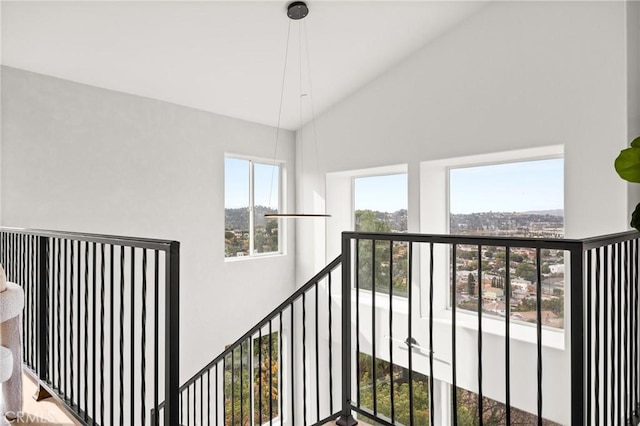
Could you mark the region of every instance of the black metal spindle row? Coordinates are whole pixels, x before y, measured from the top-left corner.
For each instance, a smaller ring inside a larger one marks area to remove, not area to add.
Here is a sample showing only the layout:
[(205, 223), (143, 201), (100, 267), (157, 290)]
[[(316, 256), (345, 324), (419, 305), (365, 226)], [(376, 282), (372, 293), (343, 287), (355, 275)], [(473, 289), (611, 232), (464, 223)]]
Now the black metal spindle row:
[[(57, 397), (82, 424), (151, 424), (149, 409), (158, 406), (159, 395), (170, 401), (172, 414), (178, 393), (177, 379), (178, 361), (177, 354), (169, 354), (165, 346), (177, 343), (178, 307), (166, 303), (171, 296), (177, 301), (179, 246), (176, 242), (60, 232), (24, 230), (1, 228), (0, 233), (0, 260), (5, 268), (8, 280), (23, 287), (25, 294), (23, 353), (26, 371), (40, 382), (42, 398), (48, 393)], [(166, 344), (160, 341), (160, 333), (164, 333)], [(175, 377), (166, 377), (170, 370)]]
[(588, 250), (585, 257), (586, 314), (586, 375), (585, 390), (586, 394), (585, 419), (588, 424), (614, 425), (625, 424), (637, 424), (640, 419), (640, 343), (637, 338), (640, 321), (640, 293), (638, 277), (639, 265), (639, 238), (629, 238), (607, 244), (598, 245)]
[[(341, 301), (332, 292), (336, 269), (340, 263), (339, 257), (330, 264), (238, 340), (226, 348), (223, 352), (180, 387), (180, 425), (210, 425), (239, 426), (273, 424), (317, 425), (336, 416), (334, 412), (334, 383), (339, 383), (334, 376), (334, 369), (340, 368), (336, 363), (336, 351), (340, 348), (334, 346), (332, 340), (340, 334), (332, 315), (333, 306)], [(160, 416), (163, 407), (160, 403)]]
[[(360, 233), (345, 233), (343, 238), (351, 242), (349, 254), (353, 258), (350, 275), (354, 293), (354, 363), (356, 371), (352, 384), (354, 398), (350, 406), (356, 412), (381, 424), (397, 424), (399, 414), (396, 400), (397, 370), (406, 369), (409, 399), (407, 418), (409, 424), (419, 424), (415, 417), (415, 409), (428, 411), (428, 424), (439, 424), (445, 421), (457, 424), (460, 404), (469, 404), (469, 397), (459, 398), (460, 362), (458, 351), (459, 317), (463, 314), (468, 325), (471, 313), (468, 309), (462, 312), (458, 309), (458, 294), (455, 283), (457, 258), (461, 247), (474, 253), (477, 264), (475, 271), (477, 292), (470, 296), (475, 302), (476, 354), (475, 411), (478, 424), (485, 424), (496, 401), (488, 398), (484, 391), (488, 379), (485, 373), (488, 363), (484, 358), (487, 321), (503, 320), (504, 366), (502, 407), (507, 425), (512, 422), (512, 327), (529, 327), (519, 319), (514, 326), (511, 305), (513, 271), (509, 269), (514, 253), (528, 252), (533, 272), (532, 320), (534, 329), (531, 356), (535, 399), (531, 402), (530, 421), (540, 425), (545, 424), (544, 411), (545, 382), (544, 365), (546, 322), (553, 320), (545, 304), (549, 290), (543, 286), (543, 249), (556, 250), (567, 262), (574, 258), (579, 266), (581, 245), (574, 241), (498, 238)], [(502, 252), (506, 267), (502, 276), (504, 311), (500, 316), (488, 310), (483, 289), (486, 272), (482, 261), (489, 250)], [(450, 350), (449, 377), (437, 378), (436, 364), (444, 361), (437, 355), (448, 351), (436, 346), (435, 311), (438, 303), (436, 293), (444, 284), (449, 286)], [(395, 244), (407, 244), (407, 292), (400, 299), (394, 286), (394, 270), (397, 260), (393, 255)], [(434, 381), (439, 379), (450, 384), (450, 413), (442, 413), (436, 402), (437, 391), (442, 399), (441, 388), (436, 390)], [(428, 386), (426, 410), (423, 402), (416, 408), (415, 393), (416, 374)], [(409, 335), (397, 337), (395, 316), (397, 306), (406, 306), (406, 325), (401, 327)], [(607, 383), (611, 388), (622, 389), (619, 379), (622, 375), (621, 368), (617, 366), (616, 379)], [(417, 353), (426, 357), (427, 364), (417, 372), (414, 368)], [(426, 297), (417, 301), (413, 293), (415, 284)], [(622, 323), (622, 308), (609, 313)], [(615, 302), (622, 307), (623, 294), (617, 289)], [(616, 348), (614, 360), (622, 361), (622, 350)], [(618, 348), (623, 342), (616, 333), (613, 344)], [(423, 306), (420, 317), (416, 317), (416, 304)], [(614, 407), (623, 407), (622, 399), (616, 398)], [(441, 261), (450, 258), (449, 269), (438, 269), (447, 264)], [(402, 367), (395, 364), (398, 351), (404, 354), (398, 357)], [(616, 275), (616, 283), (624, 282), (620, 275)], [(404, 349), (397, 341), (404, 341), (408, 350)], [(621, 257), (615, 257), (616, 264), (621, 264)], [(443, 283), (446, 270), (450, 275)], [(385, 322), (386, 330), (380, 323), (381, 318)], [(463, 380), (469, 386), (468, 376)], [(491, 371), (496, 370), (492, 361)]]

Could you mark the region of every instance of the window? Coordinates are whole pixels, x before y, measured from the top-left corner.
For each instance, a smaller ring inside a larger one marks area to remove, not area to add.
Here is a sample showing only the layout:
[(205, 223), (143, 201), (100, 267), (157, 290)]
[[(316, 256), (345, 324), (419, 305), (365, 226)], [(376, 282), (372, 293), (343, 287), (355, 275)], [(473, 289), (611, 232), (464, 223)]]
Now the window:
[[(407, 208), (408, 202), (407, 173), (390, 175), (359, 177), (354, 179), (354, 219), (356, 231), (386, 233), (407, 232)], [(408, 245), (403, 242), (396, 242), (392, 244), (382, 241), (376, 241), (374, 250), (371, 240), (360, 240), (359, 245), (359, 269), (358, 273), (360, 289), (373, 289), (372, 280), (375, 280), (375, 288), (377, 292), (389, 294), (390, 286), (394, 295), (406, 296), (408, 279), (407, 268)], [(371, 263), (375, 257), (375, 266)]]
[(280, 220), (264, 218), (265, 214), (278, 213), (280, 204), (282, 165), (239, 158), (225, 157), (225, 258), (234, 258), (277, 253), (281, 253)]
[[(564, 232), (563, 158), (548, 159), (456, 168), (449, 169), (449, 228), (451, 234), (483, 235), (536, 238), (563, 238)], [(480, 305), (484, 314), (500, 317), (507, 311), (505, 292), (509, 291), (510, 318), (516, 321), (536, 323), (536, 293), (539, 267), (541, 279), (541, 296), (542, 324), (547, 327), (564, 328), (564, 252), (560, 250), (541, 250), (539, 266), (535, 249), (525, 247), (513, 248), (507, 253), (504, 247), (484, 246), (479, 253), (478, 246), (459, 245), (456, 249), (452, 279), (455, 286), (456, 306), (462, 310), (477, 311)], [(510, 282), (510, 288), (505, 288), (507, 275)], [(508, 253), (509, 265), (505, 264)]]

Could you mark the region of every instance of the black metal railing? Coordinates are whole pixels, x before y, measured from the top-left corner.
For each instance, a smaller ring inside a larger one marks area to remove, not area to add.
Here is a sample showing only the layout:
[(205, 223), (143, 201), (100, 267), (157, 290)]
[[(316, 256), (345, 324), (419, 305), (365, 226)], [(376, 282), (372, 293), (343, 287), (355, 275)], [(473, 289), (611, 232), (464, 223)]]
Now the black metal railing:
[(335, 420), (339, 426), (355, 425), (357, 416), (385, 425), (485, 424), (598, 425), (638, 424), (640, 420), (640, 298), (639, 281), (640, 233), (630, 232), (589, 239), (543, 239), (347, 232), (342, 235), (342, 254), (179, 388), (178, 383), (178, 244), (174, 242), (3, 228), (0, 232), (0, 257), (10, 279), (25, 288), (24, 343), (25, 363), (46, 389), (68, 406), (82, 424), (249, 425), (257, 424), (318, 425)]
[[(178, 425), (179, 335), (179, 242), (77, 233), (5, 228), (0, 228), (0, 260), (6, 269), (7, 279), (22, 286), (25, 292), (25, 308), (23, 316), (24, 341), (23, 345), (24, 361), (28, 371), (40, 384), (42, 390), (62, 402), (81, 424)], [(160, 400), (164, 400), (163, 418), (151, 418), (150, 413)]]
[[(351, 400), (352, 410), (381, 424), (464, 424), (463, 414), (470, 412), (479, 425), (488, 424), (497, 416), (505, 424), (536, 424), (609, 425), (638, 424), (640, 417), (640, 342), (637, 337), (640, 320), (640, 291), (638, 287), (639, 233), (630, 232), (583, 240), (556, 240), (408, 234), (378, 234), (349, 232), (343, 234), (343, 259), (353, 266), (345, 267), (344, 285), (353, 289), (353, 331), (355, 351), (350, 357), (356, 372), (342, 377), (345, 390), (345, 401)], [(515, 268), (529, 254), (530, 280), (524, 300), (516, 301), (519, 277), (527, 268)], [(564, 286), (553, 287), (545, 256), (551, 256), (564, 269)], [(503, 307), (499, 314), (491, 310), (490, 278), (501, 285)], [(474, 265), (467, 269), (477, 284), (475, 292), (464, 282), (460, 285), (460, 270), (469, 264)], [(407, 384), (408, 409), (401, 413), (395, 400)], [(567, 342), (567, 347), (556, 351), (546, 348), (554, 337)], [(487, 258), (501, 252), (504, 269), (498, 270)], [(546, 370), (561, 371), (567, 366), (566, 376), (544, 380)], [(535, 389), (535, 398), (524, 401), (517, 393), (523, 388)], [(521, 372), (524, 358), (529, 358), (531, 374), (527, 380)], [(416, 382), (427, 389), (420, 394), (428, 399), (418, 402)], [(546, 410), (546, 405), (565, 405), (565, 412)], [(394, 273), (394, 263), (406, 262), (403, 273)], [(434, 380), (446, 386), (434, 392)], [(461, 252), (474, 261), (460, 261)], [(398, 281), (407, 284), (398, 292)], [(415, 366), (417, 356), (423, 361), (419, 367)], [(469, 362), (475, 363), (470, 375)], [(488, 352), (496, 358), (487, 359)], [(460, 352), (461, 343), (466, 351)]]
[[(272, 424), (319, 425), (338, 417), (336, 412), (340, 370), (340, 339), (344, 328), (340, 326), (340, 297), (333, 292), (341, 290), (340, 275), (336, 273), (342, 259), (338, 257), (207, 365), (180, 387), (180, 425), (233, 425)], [(160, 414), (166, 408), (161, 403)]]

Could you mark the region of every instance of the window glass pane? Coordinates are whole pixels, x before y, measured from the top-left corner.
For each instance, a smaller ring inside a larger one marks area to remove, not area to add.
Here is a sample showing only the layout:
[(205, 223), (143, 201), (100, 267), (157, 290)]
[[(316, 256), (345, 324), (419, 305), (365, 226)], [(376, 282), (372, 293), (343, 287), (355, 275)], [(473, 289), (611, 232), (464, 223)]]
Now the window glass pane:
[(269, 219), (265, 219), (264, 215), (270, 213), (278, 213), (279, 202), (280, 174), (280, 167), (277, 165), (254, 163), (254, 249), (256, 253), (267, 253), (279, 251), (279, 220)]
[[(562, 238), (564, 234), (564, 198), (563, 159), (550, 159), (451, 169), (450, 174), (450, 234), (457, 234), (536, 238)], [(452, 265), (452, 282), (455, 286), (456, 304), (458, 308), (471, 311), (482, 309), (483, 314), (504, 317), (508, 295), (510, 319), (536, 324), (538, 273), (541, 278), (541, 300), (542, 322), (545, 327), (564, 328), (564, 251), (541, 249), (538, 263), (536, 250), (532, 248), (512, 248), (507, 252), (504, 247), (484, 246), (479, 253), (478, 246), (458, 245)], [(505, 264), (509, 254), (509, 265)]]
[[(355, 178), (354, 183), (355, 231), (386, 233), (407, 231), (407, 211), (408, 199), (406, 174), (398, 174)], [(407, 243), (378, 241), (373, 245), (372, 241), (361, 240), (359, 248), (359, 277), (361, 289), (372, 289), (374, 280), (376, 291), (388, 294), (391, 288), (394, 295), (406, 296), (408, 279), (407, 270), (407, 260), (408, 248)], [(375, 266), (371, 262), (375, 256)]]
[(250, 173), (249, 174), (250, 161), (231, 158), (225, 158), (225, 257), (232, 257), (245, 256), (249, 254), (249, 240), (250, 236), (249, 217), (249, 201), (250, 187), (249, 183)]

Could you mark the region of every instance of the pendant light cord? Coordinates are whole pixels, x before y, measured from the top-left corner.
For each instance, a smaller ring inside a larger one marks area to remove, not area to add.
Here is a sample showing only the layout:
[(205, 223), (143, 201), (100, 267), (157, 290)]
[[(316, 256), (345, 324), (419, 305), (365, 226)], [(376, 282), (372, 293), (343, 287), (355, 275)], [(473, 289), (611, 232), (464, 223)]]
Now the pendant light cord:
[[(308, 82), (309, 86), (309, 100), (311, 111), (311, 124), (314, 138), (315, 158), (316, 173), (315, 174), (317, 181), (319, 187), (321, 183), (320, 176), (319, 157), (318, 140), (317, 135), (315, 118), (314, 99), (313, 94), (311, 73), (310, 60), (308, 41), (307, 29), (306, 22), (303, 21), (304, 30), (305, 36), (305, 45), (307, 57)], [(326, 203), (325, 201), (324, 210), (326, 215)]]
[(268, 207), (271, 208), (272, 195), (274, 183), (275, 175), (277, 153), (280, 128), (282, 112), (284, 93), (284, 89), (289, 49), (289, 44), (291, 29), (291, 20), (289, 20), (288, 26), (287, 37), (283, 70), (282, 74), (281, 87), (281, 93), (279, 105), (277, 124), (274, 148), (273, 155), (273, 164), (270, 188), (269, 194)]

